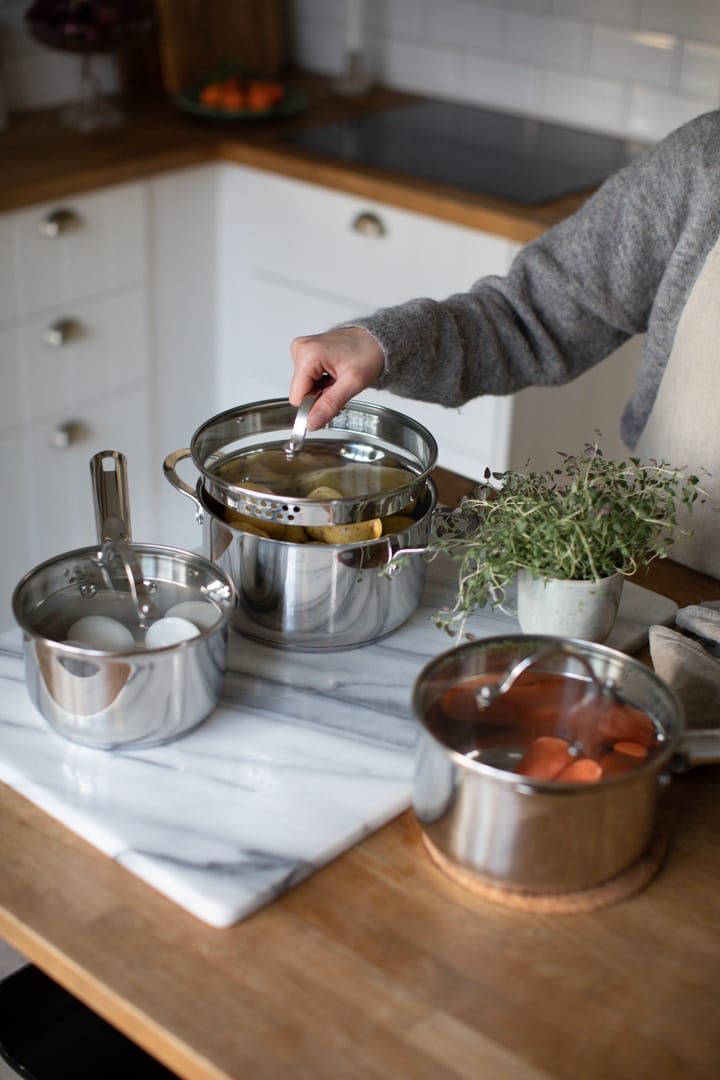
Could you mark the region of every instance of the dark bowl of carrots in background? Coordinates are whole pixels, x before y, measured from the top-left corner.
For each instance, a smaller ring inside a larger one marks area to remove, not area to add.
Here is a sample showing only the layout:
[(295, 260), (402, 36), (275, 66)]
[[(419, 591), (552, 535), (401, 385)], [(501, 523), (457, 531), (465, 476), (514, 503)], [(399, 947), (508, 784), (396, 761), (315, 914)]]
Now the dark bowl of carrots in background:
[(225, 120), (254, 120), (295, 114), (305, 109), (307, 103), (305, 95), (277, 78), (232, 67), (223, 66), (210, 72), (194, 85), (177, 93), (174, 97), (176, 105), (184, 111), (197, 116)]
[[(521, 634), (469, 642), (431, 660), (416, 680), (412, 702), (421, 727), (413, 795), (415, 813), (430, 842), (445, 856), (494, 886), (544, 893), (576, 891), (605, 882), (640, 858), (654, 837), (659, 780), (681, 743), (684, 723), (682, 706), (672, 691), (651, 669), (614, 649), (588, 642)], [(528, 663), (509, 687), (485, 704), (482, 687), (497, 687), (518, 662)]]

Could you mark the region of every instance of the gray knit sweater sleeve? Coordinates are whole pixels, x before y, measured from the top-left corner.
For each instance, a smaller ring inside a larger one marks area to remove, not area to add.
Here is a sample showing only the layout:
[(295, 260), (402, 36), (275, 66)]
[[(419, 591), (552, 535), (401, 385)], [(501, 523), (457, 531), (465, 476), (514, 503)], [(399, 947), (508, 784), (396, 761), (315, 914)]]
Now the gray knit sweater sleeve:
[(516, 257), (507, 277), (483, 277), (466, 292), (444, 300), (416, 299), (352, 322), (368, 329), (383, 347), (387, 369), (375, 386), (406, 396), (454, 407), (483, 394), (508, 394), (529, 385), (558, 385), (573, 379), (608, 355), (632, 334), (646, 333), (645, 355), (638, 386), (623, 416), (623, 435), (631, 447), (636, 442), (651, 410), (681, 312), (707, 254), (720, 233), (720, 111), (702, 115), (663, 140), (645, 156), (611, 177), (577, 213), (525, 247)]

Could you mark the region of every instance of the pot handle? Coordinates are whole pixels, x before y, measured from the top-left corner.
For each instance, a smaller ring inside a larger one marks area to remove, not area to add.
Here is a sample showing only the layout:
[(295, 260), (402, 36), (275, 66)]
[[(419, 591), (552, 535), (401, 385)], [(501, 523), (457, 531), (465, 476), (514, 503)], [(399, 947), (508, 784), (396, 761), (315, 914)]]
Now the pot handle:
[(697, 766), (711, 764), (720, 764), (720, 728), (695, 729), (685, 730), (682, 736), (679, 749), (672, 759), (670, 765), (672, 772), (683, 773)]
[(382, 568), (384, 576), (391, 578), (400, 572), (408, 558), (414, 556), (421, 556), (428, 557), (427, 549), (423, 547), (404, 548), (400, 548), (393, 552), (390, 542), (388, 545), (388, 559), (386, 565)]
[[(435, 553), (429, 553), (427, 547), (419, 547), (399, 548), (393, 551), (391, 542), (388, 537), (388, 560), (383, 570), (383, 574), (390, 578), (396, 575), (401, 570), (407, 559), (413, 556), (422, 556), (429, 560), (435, 558)], [(431, 522), (430, 529), (434, 528), (436, 518), (441, 517), (452, 509), (449, 505), (439, 504), (432, 511), (430, 516)]]
[(110, 587), (115, 589), (111, 570), (114, 558), (120, 559), (122, 570), (135, 606), (139, 625), (144, 627), (148, 619), (156, 618), (155, 608), (143, 578), (141, 566), (131, 542), (130, 508), (126, 458), (121, 452), (114, 450), (105, 450), (97, 453), (90, 459), (90, 468), (93, 491), (97, 532), (101, 549), (96, 561), (101, 570), (107, 577)]
[(204, 519), (204, 509), (193, 488), (179, 477), (176, 466), (182, 461), (190, 457), (192, 452), (190, 448), (184, 448), (168, 454), (163, 463), (163, 472), (165, 477), (173, 487), (192, 501), (195, 506), (195, 521), (202, 526)]
[[(91, 458), (90, 467), (93, 490), (96, 524), (98, 539), (101, 545), (107, 541), (131, 543), (131, 532), (130, 511), (126, 457), (116, 450), (105, 450), (97, 453)], [(106, 468), (107, 461), (112, 463), (110, 468)]]

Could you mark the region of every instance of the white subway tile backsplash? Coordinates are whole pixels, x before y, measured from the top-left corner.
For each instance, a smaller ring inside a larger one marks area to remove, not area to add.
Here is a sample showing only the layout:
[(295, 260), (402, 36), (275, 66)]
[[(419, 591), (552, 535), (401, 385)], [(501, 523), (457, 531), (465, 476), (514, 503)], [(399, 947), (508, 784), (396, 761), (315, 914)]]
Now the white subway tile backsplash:
[(417, 43), (397, 40), (383, 43), (383, 80), (398, 88), (411, 92), (427, 93), (450, 98), (457, 97), (460, 86), (457, 56), (453, 50)]
[[(81, 58), (76, 54), (42, 49), (41, 55), (28, 55), (15, 59), (9, 59), (3, 62), (3, 84), (11, 109), (20, 107), (30, 110), (79, 100), (81, 87)], [(103, 93), (114, 93), (118, 88), (117, 72), (113, 58), (108, 57), (98, 57), (94, 60), (93, 72)]]
[(315, 73), (338, 76), (344, 68), (345, 60), (345, 40), (344, 29), (341, 24), (313, 22), (300, 22), (294, 29), (294, 45), (298, 53), (303, 59), (303, 67), (307, 70)]
[[(553, 0), (513, 0), (512, 4), (507, 6), (511, 6), (513, 10), (537, 13), (551, 13), (553, 8)], [(496, 0), (496, 2), (502, 3), (502, 0)], [(484, 0), (479, 1), (484, 3)]]
[(345, 0), (301, 0), (300, 4), (295, 6), (301, 8), (301, 19), (296, 21), (335, 24), (339, 26), (344, 25), (345, 17)]
[(697, 42), (687, 41), (683, 42), (678, 87), (681, 94), (700, 96), (711, 100), (720, 105), (720, 47)]
[(590, 23), (631, 28), (639, 25), (640, 0), (552, 0), (552, 14), (569, 16), (585, 20)]
[(620, 80), (627, 79), (630, 74), (634, 81), (665, 89), (670, 89), (679, 63), (680, 47), (679, 39), (674, 35), (657, 32), (613, 29), (602, 27), (595, 27), (592, 32), (592, 44), (589, 69), (592, 73)]
[(453, 46), (461, 50), (471, 47), (486, 52), (498, 51), (503, 45), (507, 20), (507, 12), (498, 7), (468, 0), (451, 0), (442, 4), (432, 0), (425, 0), (418, 30), (423, 38), (434, 42)]
[(662, 138), (675, 128), (715, 106), (699, 99), (650, 90), (639, 86), (631, 87), (626, 127), (628, 135), (645, 140), (657, 140)]
[(29, 6), (25, 3), (9, 2), (0, 0), (0, 58), (4, 60), (9, 58), (18, 59), (34, 55), (39, 47), (26, 30), (24, 22), (25, 9)]
[(509, 12), (508, 19), (506, 48), (509, 55), (545, 67), (559, 67), (563, 69), (583, 70), (587, 68), (590, 51), (590, 37), (588, 25), (576, 20), (517, 12)]
[(640, 28), (670, 33), (715, 44), (720, 44), (720, 3), (716, 0), (641, 0), (639, 24)]
[(420, 26), (424, 10), (424, 0), (365, 0), (366, 4), (365, 11), (367, 25), (372, 29), (392, 38), (397, 37), (415, 39), (420, 36)]
[(542, 74), (540, 68), (505, 58), (466, 53), (460, 59), (460, 98), (468, 103), (479, 103), (508, 111), (538, 115), (541, 111)]
[(623, 133), (626, 104), (626, 91), (623, 85), (610, 80), (547, 70), (544, 77), (543, 116), (577, 126), (610, 133)]
[[(26, 56), (5, 60), (3, 66), (3, 75), (5, 90), (11, 109), (15, 103), (22, 102), (23, 108), (29, 109), (46, 107), (61, 102), (67, 102), (79, 96), (80, 78), (79, 58), (57, 52), (38, 59), (33, 56)], [(38, 72), (42, 72), (42, 77), (38, 79)]]

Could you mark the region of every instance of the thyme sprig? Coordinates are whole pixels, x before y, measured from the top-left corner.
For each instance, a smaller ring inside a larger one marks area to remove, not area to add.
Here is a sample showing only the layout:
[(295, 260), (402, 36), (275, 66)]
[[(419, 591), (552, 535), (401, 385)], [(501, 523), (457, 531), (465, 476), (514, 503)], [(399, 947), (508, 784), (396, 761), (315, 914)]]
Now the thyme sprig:
[(451, 609), (438, 613), (436, 621), (450, 633), (459, 632), (474, 609), (503, 603), (508, 589), (521, 570), (541, 579), (598, 580), (615, 573), (628, 576), (658, 558), (664, 558), (677, 539), (691, 534), (677, 522), (678, 504), (691, 508), (705, 494), (697, 477), (663, 461), (642, 462), (634, 456), (617, 462), (604, 456), (596, 439), (577, 454), (559, 453), (561, 466), (544, 472), (485, 472), (483, 482), (453, 510), (437, 517), (428, 546), (430, 555), (444, 554), (459, 563), (457, 596)]

